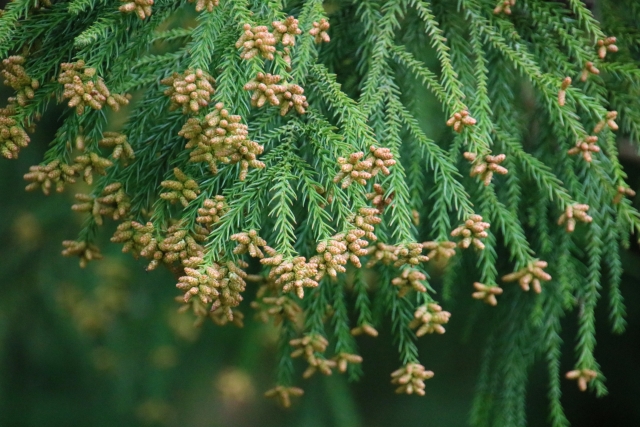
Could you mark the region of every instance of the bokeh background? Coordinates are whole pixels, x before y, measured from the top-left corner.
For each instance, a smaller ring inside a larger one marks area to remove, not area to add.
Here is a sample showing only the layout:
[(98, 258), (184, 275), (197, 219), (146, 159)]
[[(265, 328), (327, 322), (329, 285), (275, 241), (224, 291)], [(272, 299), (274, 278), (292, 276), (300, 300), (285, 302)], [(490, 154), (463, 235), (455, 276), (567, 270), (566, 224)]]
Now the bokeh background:
[[(219, 327), (209, 323), (195, 329), (192, 316), (177, 313), (175, 278), (164, 269), (146, 273), (143, 264), (120, 252), (120, 246), (107, 241), (116, 226), (109, 223), (101, 235), (104, 259), (80, 270), (77, 260), (61, 257), (62, 240), (75, 238), (84, 218), (70, 210), (74, 193), (82, 191), (82, 183), (62, 194), (25, 193), (22, 176), (30, 166), (39, 163), (56, 126), (60, 111), (52, 109), (39, 124), (31, 145), (14, 161), (0, 160), (0, 427), (107, 426), (279, 427), (292, 426), (313, 427), (466, 426), (482, 353), (492, 314), (490, 307), (476, 308), (466, 281), (445, 306), (453, 315), (444, 336), (427, 336), (419, 341), (423, 364), (437, 375), (427, 382), (427, 397), (394, 395), (388, 374), (399, 366), (388, 325), (382, 325), (380, 337), (359, 339), (365, 377), (358, 383), (348, 383), (344, 376), (318, 377), (297, 382), (306, 392), (288, 411), (261, 396), (273, 385), (276, 356), (276, 334), (273, 327), (252, 320), (251, 309), (244, 304), (245, 328)], [(624, 256), (625, 274), (622, 289), (628, 308), (628, 330), (623, 336), (611, 335), (605, 298), (600, 305), (597, 356), (607, 378), (610, 395), (599, 399), (588, 393), (580, 393), (573, 382), (563, 381), (563, 398), (569, 418), (576, 427), (617, 426), (640, 427), (640, 251), (636, 243)], [(547, 426), (546, 369), (536, 364), (530, 374), (527, 405), (530, 426)], [(621, 140), (623, 159), (631, 187), (640, 190), (640, 157)], [(564, 370), (572, 369), (572, 348), (576, 327), (575, 314), (564, 319)], [(415, 94), (424, 118), (442, 115), (428, 97)], [(10, 95), (0, 88), (0, 100)]]

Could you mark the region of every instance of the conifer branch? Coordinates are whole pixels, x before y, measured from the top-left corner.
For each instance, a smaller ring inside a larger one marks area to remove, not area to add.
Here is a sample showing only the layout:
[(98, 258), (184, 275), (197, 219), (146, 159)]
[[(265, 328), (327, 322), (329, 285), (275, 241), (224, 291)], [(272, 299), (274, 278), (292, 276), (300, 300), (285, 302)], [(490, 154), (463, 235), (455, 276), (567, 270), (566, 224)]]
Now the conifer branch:
[[(241, 325), (248, 281), (261, 283), (252, 307), (279, 326), (277, 385), (266, 394), (287, 406), (304, 392), (295, 386), (296, 356), (308, 363), (302, 377), (343, 371), (355, 380), (361, 373), (354, 335), (378, 336), (376, 329), (389, 321), (402, 366), (390, 375), (398, 393), (425, 394), (425, 380), (434, 375), (419, 363), (417, 336), (443, 331), (450, 314), (436, 302), (426, 271), (442, 272), (444, 302), (458, 299), (460, 283), (473, 283), (472, 297), (490, 305), (495, 328), (482, 368), (471, 421), (478, 426), (524, 425), (527, 374), (536, 359), (547, 363), (551, 424), (558, 427), (569, 425), (561, 404), (562, 317), (577, 309), (576, 367), (563, 376), (604, 395), (604, 376), (594, 356), (596, 309), (605, 283), (613, 332), (621, 333), (625, 325), (620, 251), (640, 229), (640, 219), (616, 143), (618, 135), (638, 145), (640, 80), (632, 21), (640, 12), (633, 1), (602, 1), (603, 23), (598, 22), (583, 2), (516, 1), (461, 0), (455, 5), (427, 0), (337, 0), (329, 6), (320, 0), (197, 0), (197, 18), (185, 20), (186, 2), (172, 0), (107, 2), (100, 0), (66, 0), (55, 3), (13, 0), (0, 15), (0, 71), (12, 95), (0, 111), (0, 155), (12, 159), (30, 147), (33, 128), (55, 103), (64, 109), (41, 162), (27, 172), (28, 190), (61, 191), (82, 179), (91, 186), (72, 208), (87, 216), (76, 241), (65, 241), (63, 254), (78, 256), (82, 265), (101, 256), (96, 243), (106, 221), (119, 223), (112, 239), (152, 268), (162, 264), (178, 276), (179, 301), (202, 320)], [(532, 293), (511, 292), (509, 281)]]

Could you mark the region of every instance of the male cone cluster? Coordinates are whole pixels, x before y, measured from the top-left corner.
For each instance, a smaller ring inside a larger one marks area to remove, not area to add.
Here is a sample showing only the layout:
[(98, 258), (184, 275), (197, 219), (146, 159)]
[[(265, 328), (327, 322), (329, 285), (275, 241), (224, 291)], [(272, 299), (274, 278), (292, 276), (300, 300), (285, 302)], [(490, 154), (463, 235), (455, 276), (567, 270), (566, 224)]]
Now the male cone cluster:
[(65, 63), (61, 64), (62, 73), (58, 76), (58, 82), (64, 86), (63, 98), (69, 99), (68, 106), (76, 109), (76, 113), (81, 116), (84, 112), (87, 106), (95, 110), (100, 110), (106, 104), (110, 106), (114, 111), (118, 111), (122, 105), (127, 105), (129, 102), (129, 97), (125, 95), (113, 94), (109, 91), (102, 78), (96, 75), (96, 69), (92, 67), (85, 67), (85, 63), (82, 59), (74, 63)]
[(171, 109), (182, 109), (183, 114), (196, 113), (202, 108), (207, 106), (211, 97), (215, 92), (213, 85), (216, 81), (205, 72), (199, 69), (193, 70), (187, 69), (183, 74), (175, 73), (164, 79), (160, 83), (170, 87), (164, 91), (164, 95), (171, 97)]
[(0, 154), (7, 159), (17, 159), (21, 148), (27, 147), (30, 141), (30, 139), (23, 127), (19, 125), (17, 121), (11, 116), (15, 113), (14, 109), (8, 107), (0, 110)]
[(533, 260), (526, 267), (516, 272), (503, 276), (502, 281), (509, 282), (517, 281), (523, 290), (524, 291), (529, 291), (532, 286), (534, 291), (538, 294), (542, 292), (541, 283), (543, 281), (551, 281), (551, 276), (543, 270), (549, 265), (546, 261), (538, 260)]
[(189, 119), (178, 134), (189, 140), (185, 147), (190, 150), (190, 161), (207, 163), (210, 171), (214, 175), (218, 173), (218, 163), (227, 164), (233, 164), (240, 163), (240, 171), (239, 178), (242, 182), (246, 177), (250, 167), (259, 169), (264, 168), (266, 164), (256, 159), (263, 151), (263, 146), (249, 139), (248, 134), (248, 126), (241, 122), (242, 118), (237, 115), (231, 115), (222, 103), (217, 103), (214, 109), (202, 119), (194, 117)]
[(21, 106), (26, 106), (29, 101), (34, 98), (36, 90), (40, 87), (40, 83), (36, 80), (28, 76), (24, 67), (26, 60), (23, 56), (16, 56), (14, 55), (7, 58), (2, 61), (2, 70), (0, 73), (4, 79), (4, 84), (13, 88), (16, 92), (16, 96), (8, 99), (9, 103), (14, 102)]
[(482, 250), (485, 246), (481, 239), (488, 237), (487, 229), (490, 227), (489, 223), (483, 221), (482, 216), (475, 214), (469, 216), (469, 219), (462, 225), (458, 227), (451, 232), (451, 237), (460, 237), (463, 239), (457, 244), (460, 248), (465, 249), (469, 248), (472, 243), (477, 249)]
[(417, 363), (409, 363), (391, 374), (393, 384), (397, 385), (396, 393), (412, 394), (414, 393), (421, 396), (425, 395), (425, 386), (424, 381), (433, 377), (434, 373), (425, 369), (424, 366)]
[(280, 113), (283, 117), (293, 108), (300, 114), (305, 114), (308, 107), (308, 103), (304, 95), (304, 90), (301, 86), (294, 84), (284, 84), (280, 83), (282, 77), (278, 75), (272, 75), (268, 73), (258, 72), (254, 80), (245, 84), (244, 89), (248, 91), (254, 91), (251, 100), (251, 105), (260, 108), (268, 101), (271, 106), (280, 106)]

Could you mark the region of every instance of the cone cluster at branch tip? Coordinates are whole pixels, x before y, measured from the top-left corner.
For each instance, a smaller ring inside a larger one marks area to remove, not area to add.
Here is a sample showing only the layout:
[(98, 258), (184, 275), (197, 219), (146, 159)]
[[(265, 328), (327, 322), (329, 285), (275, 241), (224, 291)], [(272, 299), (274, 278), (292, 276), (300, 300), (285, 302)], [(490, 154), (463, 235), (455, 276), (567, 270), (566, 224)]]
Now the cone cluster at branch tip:
[(414, 314), (414, 317), (409, 324), (410, 329), (416, 329), (416, 336), (420, 337), (424, 335), (433, 333), (444, 334), (445, 332), (444, 324), (448, 323), (451, 313), (442, 310), (442, 307), (435, 303), (431, 303), (418, 307)]
[(248, 91), (254, 91), (251, 100), (251, 105), (260, 108), (268, 101), (271, 106), (280, 106), (280, 114), (283, 116), (287, 114), (292, 107), (300, 114), (305, 114), (308, 104), (304, 95), (304, 89), (300, 86), (295, 84), (281, 83), (281, 76), (267, 73), (259, 72), (253, 80), (245, 84), (244, 89)]
[(480, 239), (488, 237), (488, 233), (486, 231), (490, 226), (488, 222), (483, 222), (482, 216), (474, 214), (473, 213), (465, 223), (455, 229), (451, 233), (451, 237), (461, 237), (462, 239), (458, 244), (459, 248), (466, 249), (472, 244), (478, 249), (482, 250), (485, 246), (483, 242)]
[(371, 242), (377, 241), (377, 237), (374, 232), (375, 230), (375, 225), (379, 224), (382, 221), (376, 208), (363, 207), (359, 209), (357, 214), (352, 218), (350, 218), (350, 223), (359, 229), (365, 231), (364, 238)]
[(76, 170), (71, 166), (61, 162), (60, 160), (55, 160), (45, 165), (35, 165), (30, 167), (28, 173), (24, 175), (24, 179), (29, 182), (25, 189), (30, 192), (40, 187), (45, 195), (49, 195), (52, 185), (57, 192), (62, 192), (66, 184), (71, 184), (75, 183)]
[(505, 175), (509, 171), (500, 164), (506, 159), (506, 154), (501, 154), (494, 156), (491, 155), (479, 156), (476, 153), (466, 152), (463, 155), (464, 158), (472, 163), (472, 166), (470, 174), (471, 177), (479, 176), (484, 185), (488, 186), (490, 183), (494, 173)]
[(348, 364), (358, 364), (362, 363), (363, 359), (360, 355), (341, 352), (341, 353), (336, 354), (333, 358), (337, 365), (338, 371), (341, 373), (345, 373), (347, 370)]
[(617, 111), (610, 111), (606, 113), (605, 119), (600, 121), (594, 128), (594, 135), (599, 133), (606, 128), (608, 128), (613, 131), (617, 131), (619, 128), (618, 124), (615, 121), (618, 115)]
[(379, 333), (373, 326), (365, 323), (355, 328), (354, 328), (350, 331), (351, 335), (355, 336), (364, 335), (362, 334), (368, 335), (372, 337), (377, 337)]
[(203, 70), (197, 69), (195, 71), (188, 69), (182, 74), (174, 72), (172, 76), (162, 79), (160, 83), (170, 87), (164, 91), (164, 95), (171, 97), (171, 110), (182, 108), (183, 114), (196, 113), (202, 108), (207, 106), (211, 97), (215, 92), (213, 85), (216, 81)]
[(495, 14), (506, 13), (504, 14), (509, 15), (512, 13), (511, 8), (511, 7), (515, 6), (516, 0), (499, 0), (498, 4), (495, 8), (493, 12)]
[(385, 197), (385, 190), (381, 185), (376, 183), (373, 187), (373, 192), (366, 194), (366, 198), (371, 201), (372, 205), (382, 214), (385, 208), (392, 203), (394, 197), (394, 193), (391, 193), (389, 196)]
[(381, 171), (385, 176), (390, 174), (389, 168), (397, 163), (391, 152), (388, 148), (370, 146), (370, 153), (365, 157), (365, 152), (358, 152), (351, 154), (348, 158), (342, 157), (337, 158), (340, 166), (340, 170), (333, 180), (335, 184), (342, 181), (341, 188), (346, 188), (354, 182), (362, 185), (366, 185), (369, 179), (373, 178)]
[(124, 4), (119, 7), (119, 11), (123, 13), (130, 13), (135, 12), (139, 18), (143, 20), (148, 17), (152, 15), (152, 5), (154, 4), (154, 0), (135, 0), (131, 1), (125, 0), (121, 0)]
[(427, 242), (423, 242), (423, 248), (429, 250), (426, 256), (430, 259), (436, 262), (442, 260), (446, 260), (456, 255), (455, 249), (458, 245), (454, 242), (450, 241), (435, 242), (437, 241), (429, 241)]
[(317, 370), (325, 375), (331, 375), (332, 371), (337, 365), (336, 361), (327, 359), (322, 355), (326, 350), (328, 343), (327, 339), (321, 335), (312, 333), (300, 338), (294, 339), (289, 342), (290, 346), (297, 347), (291, 354), (292, 358), (303, 357), (309, 365), (303, 374), (303, 378), (310, 378)]
[(134, 150), (128, 142), (127, 140), (127, 136), (123, 134), (115, 132), (103, 132), (103, 138), (99, 141), (99, 145), (108, 148), (113, 148), (112, 158), (121, 160), (126, 163), (126, 162), (135, 158)]
[(135, 257), (141, 256), (145, 258), (150, 258), (156, 260), (162, 259), (163, 253), (157, 249), (157, 241), (154, 235), (155, 230), (153, 224), (149, 222), (142, 224), (135, 221), (125, 221), (118, 225), (116, 231), (112, 237), (110, 242), (119, 243), (123, 243), (122, 253), (132, 252)]
[(617, 204), (620, 203), (625, 196), (631, 197), (635, 197), (636, 193), (635, 191), (630, 188), (622, 186), (618, 186), (616, 194), (613, 199), (613, 204)]
[(416, 266), (429, 261), (429, 257), (422, 254), (423, 248), (422, 244), (413, 242), (399, 245), (391, 245), (379, 243), (370, 251), (373, 255), (366, 267), (371, 267), (380, 262), (386, 265), (394, 264), (392, 265), (397, 268), (406, 265)]
[(94, 197), (90, 195), (81, 193), (74, 195), (78, 203), (72, 205), (72, 210), (79, 212), (84, 212), (91, 213), (97, 225), (103, 225), (103, 216), (109, 217), (116, 221), (122, 219), (128, 214), (130, 207), (130, 202), (120, 183), (113, 183), (105, 187), (99, 197)]
[(325, 43), (330, 42), (330, 37), (327, 32), (329, 30), (330, 26), (329, 22), (323, 17), (319, 22), (313, 22), (313, 28), (308, 31), (310, 35), (314, 36), (314, 40), (316, 44)]
[(492, 306), (497, 306), (497, 301), (496, 296), (503, 294), (503, 289), (497, 286), (488, 286), (478, 282), (474, 282), (473, 286), (476, 291), (471, 295), (475, 299), (481, 300), (486, 303)]
[(615, 44), (617, 40), (616, 37), (608, 37), (604, 39), (598, 40), (597, 44), (598, 48), (598, 56), (603, 60), (606, 56), (608, 51), (613, 53), (618, 52), (618, 48)]
[(576, 369), (566, 373), (566, 378), (572, 380), (577, 380), (578, 387), (580, 391), (586, 391), (588, 383), (594, 380), (598, 375), (596, 371), (589, 369)]
[(265, 392), (265, 397), (278, 399), (278, 402), (285, 408), (291, 407), (291, 397), (301, 397), (304, 393), (303, 389), (296, 387), (275, 386), (276, 387)]
[(14, 89), (17, 93), (15, 97), (9, 98), (9, 102), (16, 102), (21, 106), (26, 106), (29, 100), (33, 99), (35, 95), (35, 91), (40, 87), (38, 80), (30, 78), (27, 74), (23, 65), (26, 61), (23, 56), (10, 56), (2, 61), (2, 70), (0, 73), (4, 80), (4, 84)]
[(67, 257), (76, 256), (80, 258), (79, 264), (81, 268), (85, 268), (89, 261), (102, 259), (102, 256), (98, 247), (85, 241), (80, 241), (66, 240), (61, 243), (66, 248), (62, 251), (62, 255)]
[(530, 291), (530, 284), (538, 295), (542, 290), (541, 285), (541, 281), (549, 281), (553, 278), (547, 273), (543, 269), (549, 266), (547, 262), (539, 260), (534, 260), (528, 264), (528, 266), (516, 272), (503, 276), (502, 280), (506, 282), (518, 281), (519, 284), (524, 291)]
[(180, 278), (176, 287), (185, 293), (181, 299), (185, 304), (182, 309), (187, 310), (190, 306), (198, 317), (205, 317), (219, 308), (229, 321), (233, 321), (234, 317), (233, 307), (237, 307), (243, 299), (241, 294), (246, 288), (245, 279), (247, 275), (244, 270), (248, 265), (243, 261), (239, 260), (235, 262), (229, 261), (225, 263), (212, 263), (212, 265), (206, 265), (198, 269), (188, 267), (184, 268), (185, 275)]
[[(231, 236), (231, 240), (238, 242), (238, 246), (234, 250), (234, 254), (243, 254), (248, 252), (252, 257), (259, 258), (262, 264), (272, 266), (267, 279), (272, 284), (274, 288), (281, 288), (283, 293), (287, 293), (294, 291), (301, 300), (304, 296), (304, 287), (317, 287), (320, 275), (318, 270), (317, 257), (313, 257), (307, 262), (305, 257), (300, 256), (286, 258), (275, 250), (267, 245), (265, 240), (259, 237), (255, 230), (251, 230), (247, 232), (238, 233)], [(270, 257), (265, 258), (264, 252)]]
[[(347, 243), (345, 239), (347, 236), (343, 233), (334, 236), (327, 241), (320, 242), (316, 248), (317, 255), (309, 260), (318, 267), (318, 273), (315, 280), (319, 281), (326, 274), (335, 279), (338, 274), (346, 272), (346, 265), (350, 257), (348, 253)], [(348, 234), (354, 238), (354, 243), (356, 240), (363, 242), (364, 247), (369, 243), (365, 240), (360, 239), (365, 233), (361, 230), (354, 230)], [(366, 250), (358, 248), (358, 253), (353, 255), (357, 265), (361, 265), (358, 256), (366, 254)]]
[(581, 74), (580, 80), (584, 82), (588, 79), (589, 75), (593, 74), (594, 75), (600, 75), (600, 70), (590, 61), (586, 61), (585, 65)]
[(575, 204), (567, 206), (564, 213), (560, 216), (558, 221), (558, 225), (562, 225), (566, 223), (565, 227), (567, 232), (572, 233), (575, 229), (576, 221), (587, 223), (592, 222), (593, 218), (587, 214), (588, 208), (589, 210), (589, 205), (583, 204)]
[(396, 252), (398, 248), (394, 245), (390, 245), (379, 242), (374, 247), (370, 248), (370, 255), (372, 255), (367, 264), (367, 268), (372, 267), (379, 263), (381, 263), (385, 265), (389, 265), (397, 261), (398, 259)]
[(64, 86), (64, 90), (62, 95), (64, 99), (69, 99), (68, 106), (76, 109), (77, 115), (82, 115), (87, 106), (95, 110), (101, 110), (105, 104), (109, 105), (114, 111), (118, 111), (120, 106), (129, 104), (130, 95), (111, 94), (101, 77), (96, 76), (96, 68), (86, 67), (84, 61), (80, 60), (74, 63), (61, 63), (62, 72), (58, 78), (58, 82)]
[(214, 110), (202, 119), (194, 117), (189, 119), (178, 133), (189, 141), (184, 148), (190, 149), (190, 161), (207, 163), (212, 174), (218, 174), (217, 163), (230, 164), (240, 163), (240, 171), (239, 178), (242, 182), (246, 177), (250, 167), (258, 169), (264, 168), (265, 164), (257, 159), (258, 155), (262, 154), (264, 147), (248, 138), (248, 125), (241, 123), (241, 117), (237, 115), (232, 115), (224, 107), (223, 103), (217, 103)]
[(281, 42), (283, 46), (293, 47), (295, 44), (295, 36), (302, 33), (298, 26), (298, 20), (292, 16), (288, 16), (284, 21), (275, 21), (271, 23), (274, 29), (274, 36), (277, 42)]
[(446, 123), (447, 126), (452, 127), (456, 132), (461, 133), (465, 127), (475, 125), (477, 122), (477, 120), (470, 116), (468, 110), (464, 110), (455, 113)]
[(28, 146), (30, 139), (23, 127), (19, 125), (17, 121), (12, 117), (15, 113), (15, 108), (10, 107), (0, 109), (0, 154), (7, 159), (14, 159), (18, 158), (20, 149)]
[(164, 238), (159, 239), (157, 249), (163, 253), (162, 260), (164, 263), (169, 264), (179, 261), (185, 266), (189, 266), (194, 268), (202, 264), (201, 260), (205, 253), (205, 249), (202, 244), (208, 236), (209, 232), (205, 228), (196, 225), (190, 231), (182, 222), (177, 222), (169, 227), (166, 231)]
[(564, 106), (566, 103), (566, 92), (570, 85), (571, 85), (572, 81), (571, 77), (566, 77), (562, 80), (560, 89), (558, 93), (558, 102), (560, 106)]
[(399, 394), (412, 394), (414, 393), (421, 396), (425, 396), (425, 386), (424, 381), (431, 378), (435, 375), (432, 371), (428, 371), (421, 365), (417, 363), (409, 363), (391, 374), (392, 379), (391, 383), (398, 386), (395, 391)]
[(196, 222), (210, 229), (216, 223), (220, 221), (220, 219), (229, 209), (224, 196), (217, 195), (212, 199), (205, 199), (203, 206), (197, 210), (198, 217), (196, 218)]
[[(144, 224), (134, 221), (124, 221), (118, 225), (116, 231), (110, 241), (116, 243), (123, 243), (122, 252), (132, 252), (136, 258), (140, 255), (144, 257), (153, 257), (157, 247), (156, 239), (152, 236), (155, 230), (151, 221)], [(159, 256), (162, 257), (162, 252)]]
[(190, 4), (196, 1), (196, 6), (195, 8), (197, 12), (201, 12), (205, 10), (205, 8), (208, 12), (212, 12), (214, 8), (215, 7), (219, 5), (219, 0), (189, 0)]
[(258, 55), (267, 60), (273, 60), (277, 41), (275, 36), (268, 30), (267, 26), (255, 26), (253, 27), (249, 24), (243, 24), (243, 32), (241, 36), (235, 44), (236, 48), (242, 48), (243, 50), (239, 56), (243, 59), (248, 60)]
[(164, 237), (157, 233), (152, 222), (144, 224), (133, 221), (125, 221), (119, 225), (111, 240), (112, 242), (123, 243), (123, 252), (132, 252), (135, 257), (142, 256), (150, 261), (147, 267), (148, 271), (156, 269), (161, 261), (171, 268), (171, 264), (179, 260), (184, 267), (198, 268), (202, 263), (205, 250), (201, 244), (209, 234), (208, 230), (197, 225), (193, 227), (191, 231), (186, 229), (182, 223), (175, 223), (166, 230)]
[(423, 282), (427, 281), (427, 276), (421, 271), (414, 267), (405, 267), (401, 272), (399, 276), (392, 279), (392, 285), (399, 287), (398, 297), (401, 298), (408, 294), (412, 290), (413, 290), (419, 293), (425, 293), (427, 290)]
[(95, 173), (99, 175), (105, 176), (107, 168), (112, 166), (113, 164), (110, 160), (100, 157), (96, 152), (88, 152), (88, 153), (78, 156), (74, 159), (74, 163), (72, 166), (83, 178), (86, 183), (90, 185), (93, 183), (93, 174)]
[(581, 154), (585, 161), (590, 162), (592, 161), (592, 153), (596, 153), (600, 152), (600, 148), (597, 144), (598, 140), (598, 136), (587, 136), (583, 140), (579, 140), (574, 147), (568, 150), (567, 153), (570, 155)]
[(344, 233), (340, 233), (334, 237), (336, 240), (344, 242), (346, 246), (346, 255), (348, 258), (356, 268), (362, 268), (360, 257), (367, 255), (367, 247), (370, 242), (362, 238), (368, 233), (361, 229), (354, 229)]
[[(295, 37), (301, 33), (297, 20), (293, 16), (289, 16), (283, 21), (272, 21), (273, 32), (270, 32), (266, 26), (257, 26), (253, 27), (249, 24), (245, 24), (243, 27), (244, 32), (236, 43), (236, 48), (243, 48), (240, 56), (244, 59), (248, 60), (259, 55), (264, 59), (269, 60), (274, 60), (274, 52), (281, 56), (287, 64), (287, 70), (291, 71), (291, 49), (295, 44)], [(276, 49), (276, 43), (281, 43), (283, 47), (282, 51)]]
[(177, 181), (171, 180), (166, 180), (161, 182), (161, 187), (162, 187), (171, 191), (160, 193), (160, 197), (173, 203), (179, 201), (186, 208), (192, 200), (195, 200), (200, 192), (198, 185), (194, 180), (189, 178), (178, 168), (173, 168), (174, 175), (177, 179)]
[(237, 242), (237, 246), (233, 251), (234, 254), (239, 255), (247, 253), (252, 257), (261, 259), (265, 257), (260, 247), (267, 247), (267, 242), (259, 236), (256, 230), (249, 230), (248, 232), (244, 232), (233, 234), (230, 239)]
[(259, 260), (262, 264), (271, 266), (268, 278), (275, 281), (275, 284), (281, 287), (283, 292), (286, 293), (294, 291), (301, 300), (304, 296), (304, 287), (318, 287), (318, 282), (313, 279), (318, 273), (317, 265), (311, 261), (307, 262), (304, 256), (286, 258), (271, 248), (265, 246), (265, 251), (270, 257)]

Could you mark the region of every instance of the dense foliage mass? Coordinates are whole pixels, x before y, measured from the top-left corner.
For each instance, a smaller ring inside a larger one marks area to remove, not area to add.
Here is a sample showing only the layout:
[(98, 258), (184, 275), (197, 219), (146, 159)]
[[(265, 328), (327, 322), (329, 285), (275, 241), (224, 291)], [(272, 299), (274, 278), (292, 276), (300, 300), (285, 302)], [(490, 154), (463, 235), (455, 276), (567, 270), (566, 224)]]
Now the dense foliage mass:
[[(415, 340), (426, 334), (442, 334), (452, 314), (445, 310), (448, 300), (471, 297), (490, 306), (495, 322), (479, 381), (472, 422), (477, 425), (521, 425), (525, 419), (524, 402), (528, 369), (537, 358), (547, 361), (552, 425), (568, 425), (560, 402), (562, 377), (577, 381), (579, 389), (606, 393), (603, 374), (595, 358), (595, 308), (605, 285), (613, 331), (624, 330), (620, 252), (640, 225), (619, 159), (616, 138), (637, 143), (640, 127), (640, 71), (636, 63), (639, 9), (633, 0), (598, 2), (605, 22), (599, 23), (582, 1), (506, 0), (303, 0), (198, 0), (194, 6), (175, 0), (116, 2), (109, 0), (40, 1), (14, 0), (0, 14), (0, 52), (3, 80), (16, 92), (0, 112), (0, 153), (10, 160), (29, 146), (29, 135), (53, 102), (67, 106), (43, 160), (26, 172), (27, 190), (60, 191), (82, 179), (92, 187), (89, 193), (78, 193), (72, 209), (87, 217), (78, 239), (63, 242), (65, 255), (79, 257), (81, 266), (102, 256), (95, 237), (106, 219), (119, 224), (111, 239), (153, 269), (163, 264), (176, 274), (180, 309), (217, 323), (241, 325), (250, 305), (259, 319), (279, 327), (280, 351), (275, 387), (265, 393), (287, 406), (303, 392), (296, 382), (293, 357), (307, 362), (302, 378), (339, 371), (355, 379), (362, 374), (355, 335), (378, 336), (378, 326), (390, 321), (402, 366), (390, 376), (397, 393), (425, 395), (425, 381), (435, 374), (421, 365)], [(565, 373), (560, 365), (561, 318), (574, 310), (578, 320), (574, 366)], [(439, 104), (440, 114), (425, 117), (426, 103)]]

